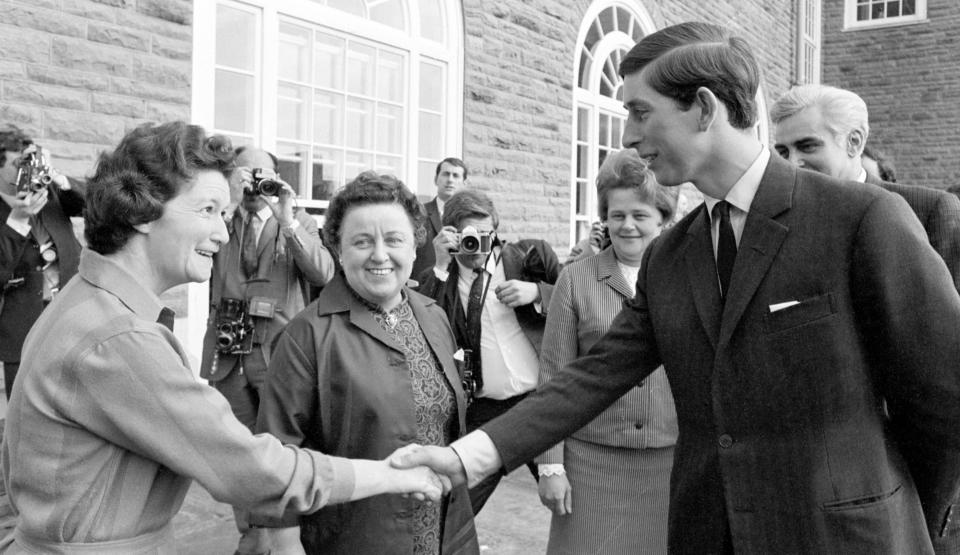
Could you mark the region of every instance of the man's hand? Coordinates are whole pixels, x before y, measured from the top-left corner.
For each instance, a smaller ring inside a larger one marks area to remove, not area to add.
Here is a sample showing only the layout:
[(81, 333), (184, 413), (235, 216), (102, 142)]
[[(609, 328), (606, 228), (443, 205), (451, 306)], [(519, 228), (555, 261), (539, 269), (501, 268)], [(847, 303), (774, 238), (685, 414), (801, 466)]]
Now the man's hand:
[(292, 225), (294, 220), (294, 214), (293, 209), (295, 194), (291, 186), (277, 177), (276, 181), (282, 185), (276, 202), (270, 197), (260, 195), (267, 203), (281, 227), (288, 227)]
[(435, 253), (435, 267), (446, 272), (452, 258), (451, 251), (456, 251), (459, 247), (459, 232), (454, 226), (443, 226), (433, 240), (433, 245)]
[(572, 514), (572, 488), (565, 474), (560, 475), (540, 476), (538, 486), (539, 497), (543, 505), (550, 509), (554, 514), (559, 515)]
[(228, 180), (230, 197), (230, 205), (237, 206), (242, 202), (244, 191), (252, 186), (252, 169), (245, 166), (241, 166), (234, 169), (231, 173)]
[(12, 220), (26, 224), (29, 224), (29, 218), (39, 213), (47, 203), (48, 199), (48, 190), (44, 188), (34, 192), (21, 191), (14, 195), (9, 195), (4, 193), (0, 193), (0, 197), (10, 206), (11, 211), (8, 217)]
[(459, 457), (451, 447), (425, 446), (412, 444), (396, 450), (389, 458), (390, 463), (394, 468), (403, 469), (413, 468), (421, 465), (428, 467), (438, 474), (444, 486), (444, 493), (448, 493), (453, 487), (466, 483), (467, 478), (465, 470)]
[(589, 243), (595, 250), (596, 253), (602, 250), (602, 246), (604, 235), (604, 230), (605, 228), (603, 223), (599, 221), (594, 221), (591, 225), (589, 237)]
[(495, 292), (498, 299), (501, 303), (511, 308), (515, 308), (533, 303), (538, 301), (540, 296), (539, 287), (534, 283), (513, 279), (504, 282), (497, 286)]

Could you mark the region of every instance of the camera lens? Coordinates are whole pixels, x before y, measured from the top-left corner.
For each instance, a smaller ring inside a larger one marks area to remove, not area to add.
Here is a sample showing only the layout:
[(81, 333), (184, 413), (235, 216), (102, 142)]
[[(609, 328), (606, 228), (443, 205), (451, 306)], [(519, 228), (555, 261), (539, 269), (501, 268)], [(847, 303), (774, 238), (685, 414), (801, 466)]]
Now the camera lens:
[(278, 196), (281, 188), (281, 186), (279, 182), (269, 179), (262, 179), (258, 184), (260, 194), (268, 196)]
[(478, 252), (480, 245), (479, 237), (473, 235), (463, 236), (460, 243), (460, 252), (470, 254)]

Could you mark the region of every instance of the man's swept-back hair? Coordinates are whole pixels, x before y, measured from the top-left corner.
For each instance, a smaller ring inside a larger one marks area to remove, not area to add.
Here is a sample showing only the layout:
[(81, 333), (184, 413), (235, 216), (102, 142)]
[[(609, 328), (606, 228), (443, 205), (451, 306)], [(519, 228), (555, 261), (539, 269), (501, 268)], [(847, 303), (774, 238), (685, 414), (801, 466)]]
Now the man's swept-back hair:
[(862, 135), (862, 141), (866, 142), (869, 134), (868, 109), (864, 100), (854, 92), (826, 85), (816, 84), (805, 84), (793, 88), (776, 100), (770, 110), (770, 117), (774, 126), (808, 108), (815, 106), (820, 109), (825, 125), (835, 137), (846, 137), (851, 131), (858, 130)]
[(497, 230), (499, 223), (499, 215), (491, 199), (485, 194), (476, 190), (460, 190), (445, 202), (442, 220), (442, 226), (451, 226), (459, 228), (464, 219), (471, 218), (483, 218), (490, 217), (493, 228)]
[(619, 73), (623, 78), (649, 67), (646, 81), (656, 92), (674, 99), (685, 111), (694, 103), (699, 87), (708, 88), (725, 106), (729, 114), (729, 122), (734, 128), (747, 129), (754, 125), (758, 117), (756, 97), (759, 85), (759, 71), (757, 63), (748, 44), (721, 26), (700, 22), (686, 22), (665, 28), (645, 37), (632, 48), (620, 64)]
[(7, 151), (19, 153), (33, 142), (26, 133), (16, 126), (12, 124), (8, 124), (0, 128), (0, 167), (6, 163), (6, 155)]
[(111, 254), (121, 249), (135, 232), (134, 226), (156, 220), (162, 216), (165, 204), (180, 193), (183, 187), (192, 181), (200, 170), (215, 170), (227, 177), (232, 168), (234, 153), (229, 138), (219, 135), (208, 136), (202, 127), (178, 121), (159, 125), (145, 124), (128, 133), (113, 152), (101, 154), (94, 176), (88, 181), (84, 214), (85, 224), (85, 236), (90, 249), (102, 254)]

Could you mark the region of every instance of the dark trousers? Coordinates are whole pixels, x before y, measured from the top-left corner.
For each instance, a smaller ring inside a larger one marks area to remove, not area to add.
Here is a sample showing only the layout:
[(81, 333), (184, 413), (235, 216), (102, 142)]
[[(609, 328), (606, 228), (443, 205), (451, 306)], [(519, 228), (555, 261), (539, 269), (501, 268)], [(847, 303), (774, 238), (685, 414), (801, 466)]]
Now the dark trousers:
[(15, 362), (3, 362), (4, 383), (6, 399), (9, 401), (13, 386), (14, 380), (18, 370), (20, 363), (19, 361)]
[[(468, 433), (477, 429), (484, 424), (506, 412), (529, 394), (526, 393), (502, 400), (497, 400), (485, 398), (476, 398), (468, 408), (466, 417)], [(478, 514), (494, 491), (504, 475), (501, 471), (485, 479), (468, 491), (474, 516)], [(538, 470), (536, 465), (531, 461), (526, 464), (536, 481), (538, 479)]]

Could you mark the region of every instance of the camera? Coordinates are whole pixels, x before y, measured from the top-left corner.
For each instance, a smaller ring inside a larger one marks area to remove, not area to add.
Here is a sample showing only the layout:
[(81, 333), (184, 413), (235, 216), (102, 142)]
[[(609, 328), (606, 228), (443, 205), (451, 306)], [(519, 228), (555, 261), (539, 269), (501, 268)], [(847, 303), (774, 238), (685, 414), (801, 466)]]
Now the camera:
[(222, 298), (217, 313), (217, 348), (220, 353), (230, 355), (247, 354), (252, 351), (254, 335), (254, 328), (252, 319), (247, 309), (247, 303), (243, 300), (231, 298)]
[(245, 191), (246, 194), (253, 196), (259, 195), (272, 196), (278, 196), (282, 187), (277, 175), (273, 170), (264, 168), (256, 168), (252, 170), (252, 180), (251, 189)]
[(23, 154), (17, 163), (18, 171), (16, 186), (18, 192), (22, 192), (33, 193), (41, 190), (48, 186), (52, 181), (51, 169), (41, 151), (39, 149), (35, 151)]
[(471, 226), (467, 226), (459, 233), (459, 246), (455, 254), (477, 255), (490, 253), (493, 245), (493, 231), (488, 231), (482, 232)]

